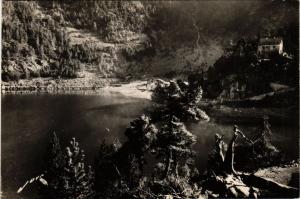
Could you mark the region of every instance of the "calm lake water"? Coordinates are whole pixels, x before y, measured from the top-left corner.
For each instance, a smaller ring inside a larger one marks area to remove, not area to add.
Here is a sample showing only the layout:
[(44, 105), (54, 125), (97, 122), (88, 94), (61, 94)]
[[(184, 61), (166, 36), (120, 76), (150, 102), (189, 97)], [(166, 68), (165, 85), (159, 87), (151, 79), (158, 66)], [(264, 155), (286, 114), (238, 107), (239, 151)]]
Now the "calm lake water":
[[(44, 94), (2, 95), (2, 116), (1, 120), (2, 124), (1, 129), (2, 138), (1, 149), (1, 160), (2, 190), (4, 194), (4, 198), (14, 199), (15, 198), (35, 198), (26, 192), (21, 196), (16, 196), (16, 191), (24, 182), (30, 178), (40, 174), (44, 166), (44, 159), (49, 140), (53, 131), (57, 133), (63, 146), (74, 136), (79, 142), (81, 147), (85, 150), (88, 162), (92, 165), (98, 147), (104, 139), (111, 142), (117, 138), (122, 142), (126, 139), (123, 133), (125, 129), (132, 120), (143, 113), (146, 108), (150, 106), (150, 102), (146, 100), (127, 97), (117, 94), (106, 94), (105, 95), (62, 94)], [(215, 122), (211, 122), (207, 123), (190, 124), (188, 127), (197, 137), (198, 141), (195, 147), (197, 154), (197, 162), (200, 170), (206, 167), (206, 162), (209, 151), (214, 147), (214, 133), (224, 134), (226, 139), (230, 138), (232, 134), (232, 124), (224, 124)], [(275, 145), (287, 153), (290, 158), (298, 158), (298, 126), (280, 126), (272, 125), (273, 135), (272, 139)], [(240, 127), (249, 135), (254, 134), (256, 127), (244, 124)]]

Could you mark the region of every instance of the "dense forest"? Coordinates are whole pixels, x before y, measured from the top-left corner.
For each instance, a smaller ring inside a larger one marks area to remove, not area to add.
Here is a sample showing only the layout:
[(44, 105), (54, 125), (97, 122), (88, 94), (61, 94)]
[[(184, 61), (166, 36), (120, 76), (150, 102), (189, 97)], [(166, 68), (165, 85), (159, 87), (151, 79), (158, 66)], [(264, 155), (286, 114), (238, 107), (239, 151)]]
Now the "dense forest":
[[(34, 77), (41, 76), (57, 76), (76, 77), (76, 71), (83, 70), (88, 65), (98, 65), (101, 61), (101, 53), (106, 52), (111, 53), (112, 49), (100, 49), (87, 42), (79, 44), (72, 44), (68, 33), (66, 27), (73, 27), (87, 30), (93, 32), (102, 39), (109, 42), (119, 42), (124, 38), (120, 31), (129, 32), (132, 28), (136, 31), (142, 27), (143, 19), (138, 20), (137, 15), (142, 12), (138, 6), (128, 2), (128, 6), (115, 2), (104, 1), (102, 2), (66, 2), (66, 3), (42, 1), (33, 2), (4, 2), (3, 9), (3, 19), (2, 30), (3, 34), (2, 65), (2, 76), (4, 80)], [(121, 17), (118, 13), (122, 13)]]
[[(193, 71), (203, 71), (213, 65), (223, 54), (225, 49), (232, 43), (237, 43), (242, 37), (256, 40), (260, 33), (283, 37), (286, 51), (296, 56), (298, 52), (297, 40), (298, 32), (298, 1), (254, 1), (240, 2), (236, 1), (224, 2), (211, 1), (205, 2), (192, 1), (188, 2), (139, 2), (93, 1), (61, 2), (37, 1), (23, 2), (4, 1), (3, 6), (2, 39), (2, 79), (7, 81), (22, 78), (41, 77), (77, 77), (79, 71), (88, 71), (107, 76), (120, 76), (145, 74), (158, 76)], [(96, 39), (89, 41), (91, 35)]]

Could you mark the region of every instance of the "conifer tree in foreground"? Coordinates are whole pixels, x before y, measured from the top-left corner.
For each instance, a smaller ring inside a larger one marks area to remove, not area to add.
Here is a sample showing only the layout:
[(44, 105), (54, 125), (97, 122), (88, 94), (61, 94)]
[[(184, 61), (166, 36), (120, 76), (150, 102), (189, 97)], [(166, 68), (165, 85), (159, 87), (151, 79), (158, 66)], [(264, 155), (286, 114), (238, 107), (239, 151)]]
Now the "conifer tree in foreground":
[(66, 147), (64, 153), (61, 149), (59, 139), (54, 131), (52, 138), (50, 142), (50, 146), (48, 150), (48, 154), (47, 167), (44, 173), (27, 181), (23, 186), (18, 189), (17, 193), (21, 193), (24, 189), (26, 187), (30, 184), (37, 181), (41, 183), (46, 187), (45, 191), (43, 195), (45, 198), (70, 199), (91, 199), (95, 197), (94, 188), (94, 173), (91, 167), (86, 168), (85, 166), (84, 157), (85, 159), (84, 151), (79, 147), (79, 143), (73, 137), (70, 142), (70, 146)]
[(54, 131), (50, 144), (49, 155), (47, 163), (46, 177), (45, 177), (49, 185), (47, 190), (46, 197), (49, 198), (72, 199), (88, 199), (94, 197), (94, 192), (93, 188), (94, 182), (94, 174), (91, 167), (86, 168), (84, 161), (85, 155), (83, 150), (79, 148), (79, 143), (73, 137), (69, 146), (64, 149), (66, 150), (62, 152), (59, 140), (55, 132)]
[(73, 137), (70, 142), (70, 146), (66, 147), (64, 154), (64, 164), (61, 177), (61, 185), (60, 190), (62, 199), (88, 199), (94, 197), (93, 184), (94, 186), (94, 174), (91, 167), (85, 168), (84, 160), (85, 156), (84, 151), (79, 147), (79, 143)]
[(192, 153), (191, 145), (196, 142), (196, 137), (186, 129), (185, 125), (181, 122), (174, 116), (171, 120), (164, 124), (157, 136), (156, 145), (157, 145), (156, 149), (158, 150), (158, 155), (162, 156), (165, 161), (165, 167), (164, 178), (168, 177), (171, 173), (178, 177), (178, 169), (180, 162), (179, 160), (186, 160)]
[(47, 179), (49, 186), (47, 192), (47, 197), (51, 198), (55, 198), (59, 197), (60, 182), (60, 178), (63, 164), (63, 155), (60, 144), (59, 139), (56, 134), (57, 133), (53, 132), (52, 136), (48, 150), (47, 167), (45, 178)]
[(188, 78), (190, 79), (186, 82), (181, 80), (173, 81), (173, 80), (168, 83), (162, 83), (157, 85), (153, 92), (152, 96), (152, 100), (160, 108), (155, 111), (155, 116), (153, 119), (158, 121), (163, 118), (167, 119), (166, 118), (170, 119), (175, 116), (182, 121), (201, 121), (199, 120), (209, 121), (208, 115), (202, 110), (198, 107), (200, 101), (202, 97), (202, 88), (199, 82), (192, 78)]
[(155, 139), (156, 139), (157, 129), (150, 121), (149, 117), (145, 115), (142, 115), (142, 116), (138, 118), (131, 122), (129, 127), (126, 129), (125, 134), (126, 135), (128, 139), (127, 144), (129, 147), (129, 151), (134, 157), (137, 161), (138, 165), (138, 169), (142, 172), (143, 171), (144, 157), (145, 152), (150, 149)]

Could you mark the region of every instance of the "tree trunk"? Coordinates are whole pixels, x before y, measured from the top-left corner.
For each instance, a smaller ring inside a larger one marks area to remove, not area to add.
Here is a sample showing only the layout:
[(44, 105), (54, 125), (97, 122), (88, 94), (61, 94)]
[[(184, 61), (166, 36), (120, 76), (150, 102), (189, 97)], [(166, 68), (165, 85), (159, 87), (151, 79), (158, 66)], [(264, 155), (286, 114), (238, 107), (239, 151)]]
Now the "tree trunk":
[(235, 173), (234, 167), (233, 162), (234, 164), (234, 153), (235, 141), (237, 137), (237, 135), (235, 132), (234, 134), (228, 146), (228, 147), (225, 158), (224, 162), (224, 166), (225, 172), (231, 173)]
[(177, 154), (172, 155), (174, 156), (174, 167), (176, 178), (178, 178), (178, 165)]
[(192, 17), (192, 23), (194, 24), (192, 24), (194, 27), (197, 33), (196, 45), (195, 50), (200, 48), (198, 47), (200, 46), (199, 43), (201, 36), (200, 35), (200, 31), (195, 19), (193, 15)]
[(168, 157), (166, 166), (165, 171), (165, 176), (164, 174), (165, 178), (169, 175), (170, 168), (171, 168), (172, 154), (172, 149), (168, 149)]

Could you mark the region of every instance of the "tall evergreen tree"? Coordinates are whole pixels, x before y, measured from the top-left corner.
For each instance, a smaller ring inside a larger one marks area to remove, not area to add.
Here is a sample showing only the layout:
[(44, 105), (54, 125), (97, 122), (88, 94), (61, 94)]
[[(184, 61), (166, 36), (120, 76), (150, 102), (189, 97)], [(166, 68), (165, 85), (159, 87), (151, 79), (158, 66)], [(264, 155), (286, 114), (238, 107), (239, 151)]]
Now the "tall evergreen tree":
[(198, 105), (202, 97), (202, 89), (200, 85), (200, 82), (190, 78), (188, 82), (184, 82), (180, 80), (175, 81), (171, 81), (168, 83), (160, 83), (154, 90), (152, 96), (152, 100), (160, 106), (160, 108), (154, 112), (154, 116), (155, 120), (160, 120), (163, 118), (167, 118), (171, 119), (174, 116), (178, 118), (182, 121), (190, 120), (195, 121), (204, 120), (208, 121), (209, 119), (205, 112), (200, 109)]
[(160, 130), (157, 136), (156, 144), (156, 148), (158, 155), (162, 157), (164, 161), (164, 165), (165, 169), (163, 176), (165, 178), (172, 174), (178, 177), (178, 168), (180, 165), (180, 159), (183, 160), (182, 166), (191, 154), (192, 156), (192, 151), (191, 147), (196, 141), (196, 137), (186, 129), (185, 125), (181, 122), (174, 116), (172, 119), (164, 124)]
[(63, 153), (60, 146), (59, 139), (56, 134), (54, 131), (50, 142), (50, 146), (48, 150), (47, 167), (45, 178), (46, 178), (49, 185), (47, 192), (45, 195), (47, 195), (47, 198), (59, 198), (60, 182), (60, 177), (62, 173), (63, 161)]
[(152, 124), (151, 124), (149, 116), (143, 115), (141, 117), (136, 119), (132, 122), (130, 124), (129, 128), (126, 129), (125, 134), (127, 136), (128, 140), (127, 145), (129, 145), (131, 149), (131, 152), (137, 159), (139, 166), (139, 168), (142, 172), (143, 168), (144, 158), (144, 154), (151, 146), (156, 138), (157, 131), (156, 127)]
[(94, 192), (93, 188), (94, 184), (94, 175), (91, 167), (85, 168), (84, 160), (85, 156), (84, 151), (79, 147), (79, 143), (73, 137), (70, 142), (70, 146), (66, 147), (64, 154), (64, 158), (65, 162), (62, 173), (61, 178), (61, 189), (60, 191), (62, 199), (89, 199), (94, 197)]
[(50, 142), (50, 147), (48, 151), (49, 156), (47, 162), (47, 166), (45, 178), (49, 185), (47, 190), (45, 194), (46, 198), (73, 199), (90, 199), (94, 197), (94, 173), (91, 166), (85, 167), (84, 158), (85, 158), (84, 151), (79, 147), (79, 143), (73, 137), (70, 142), (70, 146), (66, 147), (65, 151), (62, 151), (60, 146), (59, 139), (54, 131), (52, 138)]

